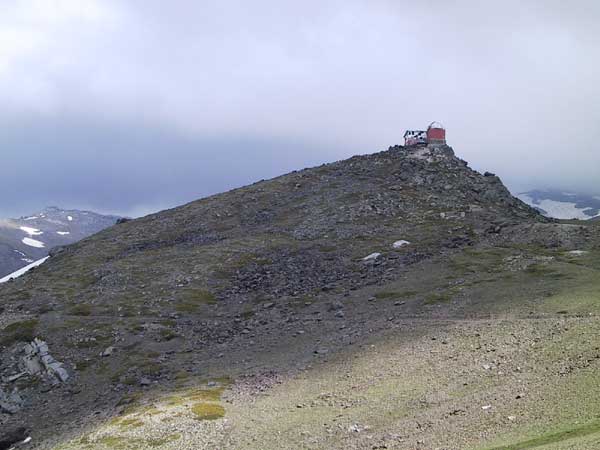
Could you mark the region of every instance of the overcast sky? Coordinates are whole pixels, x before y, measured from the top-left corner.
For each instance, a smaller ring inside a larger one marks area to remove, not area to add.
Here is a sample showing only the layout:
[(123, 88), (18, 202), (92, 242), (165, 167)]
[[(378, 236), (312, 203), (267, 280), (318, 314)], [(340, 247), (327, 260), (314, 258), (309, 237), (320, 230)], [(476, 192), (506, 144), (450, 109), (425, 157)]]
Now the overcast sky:
[(505, 1), (277, 0), (1, 0), (0, 5), (0, 185), (0, 217), (22, 215), (51, 204), (132, 215), (140, 215), (291, 170), (384, 149), (401, 141), (405, 129), (424, 128), (435, 119), (446, 125), (449, 144), (476, 169), (496, 172), (513, 191), (549, 187), (600, 194), (600, 26), (600, 2), (595, 0), (566, 2), (555, 0)]

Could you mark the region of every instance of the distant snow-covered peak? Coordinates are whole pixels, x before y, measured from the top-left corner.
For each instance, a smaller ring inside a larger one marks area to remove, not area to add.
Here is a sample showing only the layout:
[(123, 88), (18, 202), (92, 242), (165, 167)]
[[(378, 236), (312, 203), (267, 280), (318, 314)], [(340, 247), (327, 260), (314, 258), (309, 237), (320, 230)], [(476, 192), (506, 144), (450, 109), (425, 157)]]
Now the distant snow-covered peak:
[(100, 214), (90, 211), (84, 211), (50, 206), (31, 214), (27, 214), (17, 218), (0, 218), (0, 272), (0, 278), (12, 273), (25, 266), (47, 255), (53, 247), (68, 245), (102, 230), (115, 224), (120, 217)]

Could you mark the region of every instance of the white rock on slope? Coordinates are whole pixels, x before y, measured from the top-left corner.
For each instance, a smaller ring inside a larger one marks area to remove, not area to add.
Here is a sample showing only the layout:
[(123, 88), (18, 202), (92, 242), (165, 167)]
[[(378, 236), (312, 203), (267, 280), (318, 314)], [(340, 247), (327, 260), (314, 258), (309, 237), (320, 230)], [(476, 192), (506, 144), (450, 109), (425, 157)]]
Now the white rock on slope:
[(405, 240), (398, 240), (392, 244), (393, 249), (397, 249), (410, 244), (410, 242)]
[(363, 258), (363, 261), (367, 261), (374, 260), (381, 256), (381, 253), (375, 252)]

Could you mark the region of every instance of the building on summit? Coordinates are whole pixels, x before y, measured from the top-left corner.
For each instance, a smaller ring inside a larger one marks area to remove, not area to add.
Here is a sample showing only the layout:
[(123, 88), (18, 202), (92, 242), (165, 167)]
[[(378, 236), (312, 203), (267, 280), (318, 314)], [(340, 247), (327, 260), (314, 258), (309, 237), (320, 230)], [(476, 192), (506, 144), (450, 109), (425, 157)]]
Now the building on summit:
[(446, 131), (442, 124), (438, 122), (432, 122), (428, 127), (426, 131), (420, 130), (407, 130), (404, 135), (405, 142), (405, 146), (436, 145), (446, 144)]

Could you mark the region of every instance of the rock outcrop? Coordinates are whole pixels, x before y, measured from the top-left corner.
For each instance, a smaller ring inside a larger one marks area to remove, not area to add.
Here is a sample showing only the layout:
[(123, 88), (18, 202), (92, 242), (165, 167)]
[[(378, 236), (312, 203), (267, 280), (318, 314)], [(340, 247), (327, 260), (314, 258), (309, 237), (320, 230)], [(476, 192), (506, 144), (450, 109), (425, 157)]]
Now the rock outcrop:
[(24, 399), (22, 394), (16, 384), (25, 378), (29, 377), (38, 378), (51, 384), (65, 383), (69, 378), (69, 374), (61, 362), (59, 362), (50, 354), (47, 343), (41, 340), (36, 338), (32, 342), (25, 344), (19, 352), (21, 356), (16, 360), (18, 361), (9, 368), (7, 363), (2, 364), (2, 368), (10, 370), (10, 374), (2, 379), (0, 386), (0, 412), (11, 414), (17, 413), (24, 406)]
[(69, 379), (69, 375), (63, 364), (55, 360), (49, 352), (47, 343), (37, 338), (30, 343), (25, 345), (23, 350), (24, 355), (21, 359), (21, 365), (26, 373), (34, 376), (38, 375), (47, 377), (53, 382), (65, 382)]

